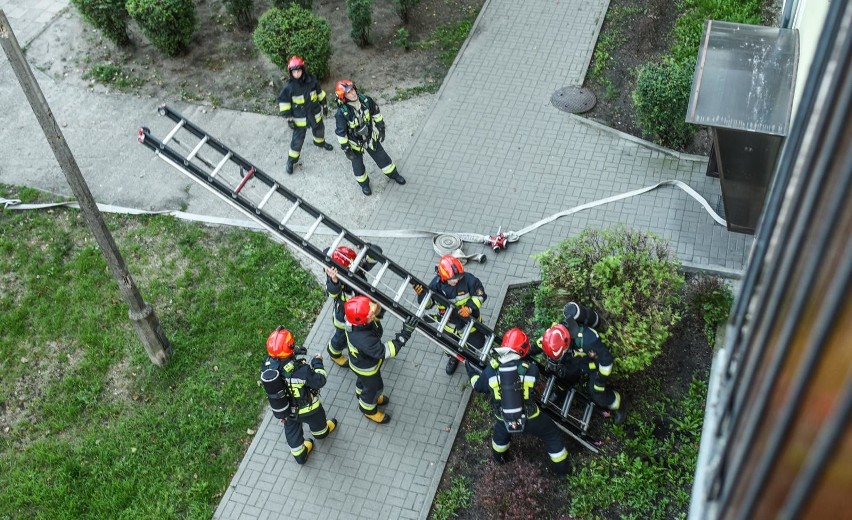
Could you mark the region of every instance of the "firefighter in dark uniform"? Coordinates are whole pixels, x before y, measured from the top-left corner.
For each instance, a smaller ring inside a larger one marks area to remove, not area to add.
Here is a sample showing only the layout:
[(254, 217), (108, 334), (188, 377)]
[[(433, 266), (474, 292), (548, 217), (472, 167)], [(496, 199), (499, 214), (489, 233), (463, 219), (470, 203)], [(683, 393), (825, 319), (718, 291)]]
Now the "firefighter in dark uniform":
[[(481, 322), (481, 315), (480, 310), (483, 303), (487, 298), (482, 282), (474, 275), (465, 271), (459, 259), (451, 255), (443, 255), (436, 268), (437, 274), (428, 286), (430, 290), (443, 296), (453, 304), (456, 310), (450, 317), (445, 330), (459, 337), (470, 319)], [(475, 348), (480, 349), (484, 346), (485, 336), (474, 327), (468, 337), (468, 343)], [(459, 361), (454, 357), (449, 357), (446, 367), (446, 373), (451, 376), (457, 368)], [(421, 285), (415, 285), (414, 289), (418, 296), (418, 303), (425, 297), (425, 291)], [(437, 304), (439, 316), (443, 316), (446, 310), (443, 305)]]
[[(465, 364), (473, 390), (490, 396), (496, 417), (492, 439), (492, 454), (496, 462), (501, 463), (506, 461), (512, 435), (523, 433), (531, 434), (541, 439), (551, 460), (554, 473), (565, 476), (569, 470), (568, 453), (562, 439), (560, 432), (549, 417), (542, 413), (535, 401), (533, 391), (539, 371), (537, 364), (525, 358), (531, 349), (527, 335), (520, 329), (514, 328), (507, 331), (503, 336), (500, 347), (494, 349), (498, 359), (492, 359), (481, 375), (471, 363)], [(516, 384), (507, 388), (503, 379), (508, 372), (516, 374)]]
[(364, 194), (368, 196), (372, 194), (369, 178), (364, 164), (363, 155), (365, 149), (386, 176), (402, 186), (407, 181), (400, 175), (397, 168), (382, 146), (385, 136), (386, 126), (378, 106), (371, 97), (359, 93), (351, 80), (342, 80), (337, 83), (335, 91), (339, 104), (335, 117), (336, 121), (336, 134), (347, 159), (351, 161), (354, 174)]
[[(326, 413), (319, 399), (319, 391), (326, 383), (326, 375), (321, 354), (317, 353), (308, 365), (304, 359), (295, 357), (300, 353), (304, 353), (304, 349), (294, 349), (294, 339), (292, 333), (280, 325), (267, 339), (268, 356), (261, 367), (262, 379), (265, 383), (269, 379), (267, 375), (269, 370), (277, 371), (288, 389), (287, 393), (292, 397), (293, 403), (288, 403), (290, 409), (286, 416), (279, 418), (284, 425), (286, 439), (291, 452), (298, 464), (304, 464), (313, 448), (314, 441), (304, 439), (303, 424), (307, 423), (314, 437), (320, 439), (327, 437), (337, 427), (337, 419), (326, 419)], [(274, 404), (273, 412), (277, 411)]]
[(377, 408), (389, 403), (389, 397), (383, 393), (384, 386), (381, 374), (381, 368), (384, 361), (397, 356), (400, 350), (410, 338), (415, 326), (416, 318), (410, 318), (404, 323), (403, 328), (393, 340), (382, 342), (383, 329), (376, 317), (379, 311), (379, 305), (362, 294), (348, 300), (344, 305), (347, 328), (345, 332), (349, 351), (349, 367), (357, 375), (356, 390), (360, 411), (369, 419), (382, 425), (390, 422), (390, 416)]
[[(344, 310), (344, 303), (355, 295), (355, 291), (339, 279), (337, 267), (325, 267), (327, 295), (334, 300), (333, 307), (333, 320), (335, 331), (328, 344), (326, 349), (333, 362), (339, 366), (346, 367), (348, 362), (342, 351), (347, 350), (346, 336), (344, 330), (346, 326)], [(330, 258), (344, 269), (348, 269), (357, 256), (356, 252), (348, 246), (338, 246), (331, 254)], [(376, 260), (368, 253), (362, 262), (363, 270), (359, 269), (354, 275), (365, 279), (364, 271), (369, 272), (376, 264)], [(382, 253), (382, 249), (378, 245), (366, 244), (367, 247)]]
[[(575, 386), (585, 374), (588, 378), (588, 390), (593, 401), (596, 405), (612, 412), (615, 424), (621, 424), (627, 418), (621, 395), (607, 386), (608, 380), (612, 372), (614, 361), (613, 355), (600, 338), (599, 334), (589, 323), (598, 324), (597, 313), (571, 301), (564, 309), (564, 323), (555, 324), (546, 330), (539, 342), (538, 349), (542, 350), (548, 359), (547, 370), (553, 373), (568, 386)], [(585, 315), (590, 318), (582, 322)]]
[(304, 60), (298, 56), (293, 56), (288, 63), (288, 70), (289, 78), (278, 96), (280, 114), (286, 118), (288, 126), (293, 130), (286, 168), (287, 174), (292, 174), (294, 166), (299, 160), (308, 127), (312, 129), (314, 145), (329, 151), (333, 149), (332, 145), (326, 142), (324, 135), (325, 129), (323, 118), (328, 112), (325, 93), (314, 76), (307, 73)]

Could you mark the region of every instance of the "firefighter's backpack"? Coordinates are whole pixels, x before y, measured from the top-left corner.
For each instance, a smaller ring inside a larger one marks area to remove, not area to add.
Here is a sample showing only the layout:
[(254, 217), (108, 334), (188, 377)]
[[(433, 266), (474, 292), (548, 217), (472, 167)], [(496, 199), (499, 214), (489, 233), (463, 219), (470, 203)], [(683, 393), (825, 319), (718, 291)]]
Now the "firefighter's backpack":
[(524, 431), (527, 418), (524, 400), (522, 377), (527, 368), (518, 361), (514, 361), (498, 365), (498, 376), (500, 387), (500, 412), (506, 427), (509, 433), (520, 433)]
[(268, 400), (274, 416), (277, 419), (289, 419), (296, 418), (298, 410), (298, 406), (289, 385), (284, 381), (278, 369), (268, 368), (261, 373), (261, 380), (266, 392)]

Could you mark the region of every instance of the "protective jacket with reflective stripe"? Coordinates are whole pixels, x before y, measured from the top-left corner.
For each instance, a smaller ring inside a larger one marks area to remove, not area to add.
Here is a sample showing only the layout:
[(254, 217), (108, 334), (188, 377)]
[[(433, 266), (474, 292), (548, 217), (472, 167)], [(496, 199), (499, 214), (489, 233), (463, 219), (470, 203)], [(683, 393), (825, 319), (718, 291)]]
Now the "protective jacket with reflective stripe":
[(298, 407), (298, 415), (302, 416), (311, 412), (320, 407), (319, 391), (326, 383), (327, 373), (323, 366), (323, 361), (318, 358), (312, 358), (309, 364), (302, 359), (292, 357), (285, 359), (272, 358), (268, 356), (262, 365), (261, 372), (268, 369), (278, 370), (286, 385), (288, 384)]
[(287, 81), (278, 96), (279, 109), (282, 116), (295, 119), (304, 119), (320, 112), (326, 96), (315, 77), (303, 72), (302, 77), (297, 80), (292, 78)]
[(395, 357), (399, 350), (398, 338), (382, 343), (383, 328), (377, 320), (362, 326), (351, 325), (351, 330), (347, 329), (346, 334), (349, 353), (349, 364), (351, 369), (358, 374), (368, 376), (378, 373), (384, 360)]

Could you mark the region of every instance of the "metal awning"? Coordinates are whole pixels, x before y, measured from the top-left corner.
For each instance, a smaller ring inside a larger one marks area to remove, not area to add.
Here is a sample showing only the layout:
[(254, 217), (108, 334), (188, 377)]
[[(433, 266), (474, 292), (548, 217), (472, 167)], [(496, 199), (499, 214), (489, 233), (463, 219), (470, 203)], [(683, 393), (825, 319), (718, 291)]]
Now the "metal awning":
[(686, 118), (687, 122), (714, 127), (783, 136), (787, 135), (790, 123), (799, 47), (796, 30), (708, 20), (705, 25), (704, 37), (700, 49)]

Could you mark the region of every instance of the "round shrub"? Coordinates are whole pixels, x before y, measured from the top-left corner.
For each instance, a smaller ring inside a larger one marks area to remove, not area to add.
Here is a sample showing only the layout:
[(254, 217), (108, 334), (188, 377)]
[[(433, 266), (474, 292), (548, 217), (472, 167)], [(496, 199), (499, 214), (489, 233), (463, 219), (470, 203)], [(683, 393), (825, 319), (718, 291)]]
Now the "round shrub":
[(347, 14), (352, 26), (351, 35), (352, 39), (360, 48), (369, 45), (371, 38), (372, 14), (372, 0), (346, 0)]
[(679, 263), (674, 259), (666, 242), (651, 235), (637, 231), (617, 228), (603, 231), (586, 229), (578, 236), (561, 243), (537, 256), (542, 272), (542, 280), (535, 297), (537, 322), (544, 327), (562, 319), (562, 308), (567, 301), (573, 300), (597, 309), (608, 326), (600, 332), (603, 340), (612, 349), (620, 375), (625, 375), (642, 370), (660, 353), (663, 343), (669, 338), (671, 329), (681, 319), (678, 312), (684, 278), (678, 271)]
[(171, 56), (176, 55), (189, 44), (196, 27), (196, 15), (195, 2), (191, 0), (128, 0), (126, 5), (129, 14), (139, 25), (143, 33), (153, 46), (165, 54)]
[(641, 68), (638, 74), (636, 87), (632, 94), (633, 103), (636, 110), (638, 123), (643, 132), (661, 145), (673, 148), (682, 148), (690, 141), (697, 127), (685, 122), (693, 75), (693, 63), (668, 63), (648, 64)]
[(132, 43), (127, 33), (127, 21), (129, 17), (125, 4), (125, 0), (71, 0), (72, 5), (78, 10), (84, 20), (101, 32), (107, 39), (120, 46), (128, 46)]
[(286, 10), (272, 8), (262, 15), (253, 34), (254, 45), (277, 66), (286, 72), (287, 60), (293, 55), (298, 55), (305, 59), (309, 72), (319, 79), (323, 79), (328, 76), (329, 70), (328, 63), (332, 52), (330, 40), (331, 35), (330, 28), (326, 20), (292, 3)]

